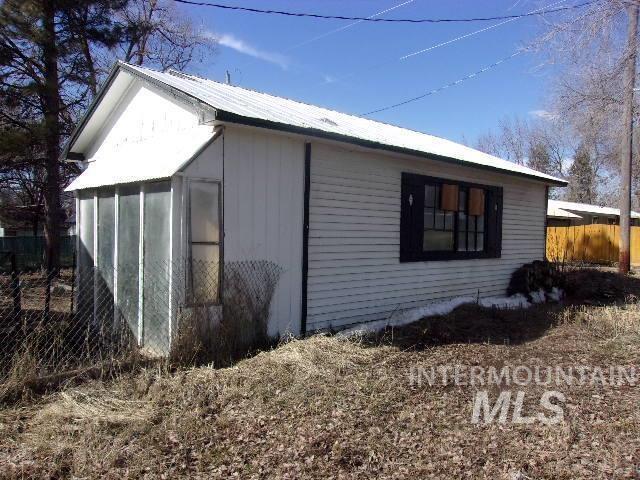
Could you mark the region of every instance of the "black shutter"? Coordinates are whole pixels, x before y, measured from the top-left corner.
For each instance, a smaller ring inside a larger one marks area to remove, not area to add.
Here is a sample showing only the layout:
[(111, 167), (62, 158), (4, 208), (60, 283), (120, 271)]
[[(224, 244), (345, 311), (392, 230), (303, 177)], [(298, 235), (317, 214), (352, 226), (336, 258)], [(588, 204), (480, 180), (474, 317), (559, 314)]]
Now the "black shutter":
[(487, 242), (487, 252), (490, 257), (498, 258), (501, 256), (502, 240), (502, 222), (503, 200), (503, 191), (502, 187), (496, 187), (487, 190), (487, 219), (488, 223)]
[(412, 180), (413, 176), (409, 174), (402, 174), (401, 199), (400, 240), (400, 261), (410, 261), (419, 259), (422, 252), (422, 240), (424, 200), (424, 185)]

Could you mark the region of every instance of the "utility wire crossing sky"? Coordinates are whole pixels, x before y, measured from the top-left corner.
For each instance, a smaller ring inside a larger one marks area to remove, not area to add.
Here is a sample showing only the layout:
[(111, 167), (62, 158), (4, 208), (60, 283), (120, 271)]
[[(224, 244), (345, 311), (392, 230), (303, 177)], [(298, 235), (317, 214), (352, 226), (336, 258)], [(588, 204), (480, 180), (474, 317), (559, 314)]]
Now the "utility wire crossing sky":
[[(577, 0), (486, 0), (460, 0), (456, 3), (421, 0), (377, 0), (357, 1), (325, 0), (321, 2), (290, 0), (240, 0), (233, 5), (204, 0), (174, 0), (202, 25), (207, 35), (219, 42), (218, 54), (195, 73), (224, 80), (226, 70), (231, 72), (231, 83), (336, 110), (353, 113), (466, 142), (495, 127), (507, 116), (543, 116), (546, 112), (544, 86), (553, 67), (536, 64), (530, 45), (552, 21), (589, 14), (590, 9), (606, 0), (581, 1)], [(468, 30), (466, 24), (494, 21)]]
[(406, 18), (402, 19), (398, 18), (380, 18), (376, 16), (361, 17), (353, 16), (327, 15), (310, 13), (292, 12), (276, 10), (270, 10), (247, 7), (227, 5), (189, 0), (174, 0), (175, 2), (189, 5), (231, 10), (263, 14), (279, 15), (295, 17), (334, 20), (341, 20), (365, 22), (392, 23), (453, 23), (487, 21), (510, 19), (515, 19), (547, 13), (554, 13), (579, 8), (596, 3), (596, 0), (575, 5), (546, 10), (536, 13), (531, 12), (522, 14), (490, 17), (464, 18), (444, 18), (434, 19), (428, 18), (416, 19)]

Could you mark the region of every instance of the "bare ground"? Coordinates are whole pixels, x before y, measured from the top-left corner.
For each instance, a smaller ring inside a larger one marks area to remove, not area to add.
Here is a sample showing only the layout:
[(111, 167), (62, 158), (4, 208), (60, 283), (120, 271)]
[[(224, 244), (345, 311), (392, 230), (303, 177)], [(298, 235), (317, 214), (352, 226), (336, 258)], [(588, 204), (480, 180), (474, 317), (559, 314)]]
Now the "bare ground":
[[(292, 341), (225, 369), (199, 368), (170, 374), (159, 370), (148, 370), (107, 382), (91, 382), (0, 410), (0, 478), (104, 477), (109, 478), (432, 478), (640, 478), (640, 386), (564, 385), (550, 387), (536, 384), (491, 386), (412, 383), (411, 374), (418, 367), (459, 364), (469, 366), (597, 366), (606, 369), (613, 365), (640, 368), (640, 306), (633, 296), (640, 290), (634, 278), (621, 283), (612, 276), (579, 274), (571, 304), (538, 306), (525, 311), (496, 311), (464, 306), (447, 316), (433, 318), (371, 338), (357, 340), (323, 336)], [(502, 390), (525, 392), (524, 416), (538, 412), (541, 395), (550, 388), (565, 394), (564, 419), (558, 424), (512, 422), (475, 424), (471, 420), (475, 392), (486, 389), (493, 401)]]

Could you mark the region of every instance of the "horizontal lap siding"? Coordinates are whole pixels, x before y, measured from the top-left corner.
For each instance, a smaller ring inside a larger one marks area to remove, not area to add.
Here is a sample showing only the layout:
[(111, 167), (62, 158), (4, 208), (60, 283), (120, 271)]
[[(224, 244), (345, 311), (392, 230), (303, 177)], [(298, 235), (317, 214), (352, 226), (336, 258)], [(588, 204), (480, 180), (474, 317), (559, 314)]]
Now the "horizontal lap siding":
[[(511, 272), (524, 263), (544, 257), (545, 189), (543, 185), (503, 175), (425, 160), (411, 160), (344, 150), (323, 144), (314, 144), (312, 149), (311, 172), (308, 291), (308, 326), (310, 330), (341, 327), (388, 318), (395, 312), (458, 296), (491, 296), (504, 294)], [(502, 258), (452, 261), (399, 263), (400, 239), (399, 231), (401, 173), (408, 172), (504, 187)]]

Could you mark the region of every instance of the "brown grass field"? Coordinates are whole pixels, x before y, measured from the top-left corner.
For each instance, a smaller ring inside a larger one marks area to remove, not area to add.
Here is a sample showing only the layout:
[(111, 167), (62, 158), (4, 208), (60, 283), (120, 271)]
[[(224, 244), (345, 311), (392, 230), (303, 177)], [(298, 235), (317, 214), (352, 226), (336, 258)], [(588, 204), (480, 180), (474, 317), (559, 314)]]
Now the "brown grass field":
[(558, 424), (498, 422), (475, 424), (471, 422), (475, 391), (487, 389), (492, 400), (503, 390), (524, 391), (524, 415), (537, 412), (542, 393), (550, 387), (535, 384), (502, 386), (420, 385), (410, 382), (412, 369), (439, 365), (496, 366), (592, 366), (607, 369), (613, 365), (640, 368), (640, 311), (638, 279), (619, 280), (616, 275), (590, 271), (574, 271), (570, 299), (562, 304), (536, 306), (526, 310), (497, 311), (470, 306), (372, 337), (350, 338), (319, 336), (290, 341), (225, 369), (205, 367), (169, 372), (162, 369), (149, 369), (101, 381), (74, 382), (59, 391), (0, 408), (0, 478), (460, 478), (525, 479), (640, 478), (640, 385), (563, 385), (551, 387), (565, 394), (564, 419)]

